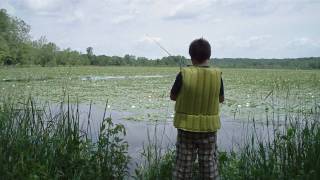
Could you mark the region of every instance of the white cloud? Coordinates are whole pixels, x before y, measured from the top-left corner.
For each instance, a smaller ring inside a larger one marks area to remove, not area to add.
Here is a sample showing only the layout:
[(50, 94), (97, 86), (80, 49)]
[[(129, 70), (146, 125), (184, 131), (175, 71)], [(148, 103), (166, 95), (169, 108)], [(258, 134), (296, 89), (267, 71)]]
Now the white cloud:
[(9, 0), (1, 0), (0, 5), (0, 10), (2, 8), (6, 9), (8, 13), (14, 15), (16, 12), (16, 8), (15, 7), (11, 5)]
[(18, 2), (25, 7), (31, 10), (38, 11), (49, 11), (54, 10), (64, 5), (65, 4), (63, 0), (18, 0)]
[(62, 16), (60, 16), (57, 20), (57, 22), (62, 23), (66, 23), (66, 24), (78, 22), (84, 20), (86, 16), (83, 11), (79, 10), (80, 9), (76, 9), (72, 11), (67, 13)]
[(291, 13), (295, 13), (299, 12), (304, 9), (310, 5), (319, 4), (320, 2), (319, 0), (185, 0), (175, 4), (170, 4), (174, 6), (169, 13), (165, 17), (165, 19), (172, 20), (190, 19), (197, 18), (203, 16), (207, 16), (214, 17), (217, 15), (223, 14), (225, 16), (235, 16), (233, 15), (250, 17), (265, 16), (275, 13), (279, 12), (284, 13), (290, 12)]
[(162, 39), (161, 37), (145, 35), (143, 36), (137, 40), (136, 41), (133, 47), (135, 52), (135, 55), (139, 57), (139, 56), (152, 58), (154, 59), (159, 57), (159, 55), (161, 56), (165, 56), (169, 55), (158, 45), (162, 46)]
[[(156, 41), (160, 42), (173, 53), (180, 53), (187, 56), (187, 47), (192, 40), (202, 36), (211, 41), (216, 56), (223, 57), (268, 57), (273, 56), (278, 57), (320, 55), (319, 46), (320, 28), (320, 10), (320, 0), (182, 0), (77, 0), (0, 0), (0, 7), (7, 8), (8, 12), (24, 20), (31, 25), (31, 35), (36, 38), (45, 35), (49, 41), (55, 42), (62, 48), (70, 48), (84, 51), (86, 47), (93, 46), (96, 54), (119, 55), (131, 53), (138, 56), (159, 57), (166, 55), (152, 40), (143, 34), (150, 33)], [(294, 50), (299, 46), (299, 51)]]
[(258, 35), (254, 36), (251, 36), (246, 38), (242, 37), (228, 36), (222, 39), (215, 41), (215, 46), (219, 48), (233, 47), (236, 48), (261, 48), (259, 47), (265, 48), (265, 47), (269, 42), (272, 37), (271, 35)]
[(133, 15), (120, 15), (122, 16), (115, 17), (112, 21), (113, 24), (119, 24), (123, 23), (128, 22), (134, 19), (136, 17)]
[(268, 44), (269, 40), (273, 37), (270, 35), (260, 35), (258, 36), (252, 36), (247, 39), (243, 41), (240, 41), (238, 44), (239, 47), (250, 48), (261, 48), (259, 47), (265, 48), (264, 44), (265, 45)]
[(185, 19), (190, 19), (198, 17), (202, 15), (205, 15), (204, 11), (206, 11), (209, 6), (210, 8), (210, 1), (206, 0), (186, 0), (180, 3), (175, 6), (174, 7), (165, 18), (170, 20)]
[(307, 37), (299, 37), (301, 38), (296, 38), (292, 40), (290, 40), (287, 44), (288, 47), (291, 48), (301, 48), (305, 47), (304, 48), (308, 47), (315, 48), (320, 48), (320, 41), (315, 39), (311, 39)]
[(145, 35), (139, 39), (138, 42), (147, 43), (151, 44), (150, 43), (160, 42), (162, 39), (162, 38), (154, 36)]

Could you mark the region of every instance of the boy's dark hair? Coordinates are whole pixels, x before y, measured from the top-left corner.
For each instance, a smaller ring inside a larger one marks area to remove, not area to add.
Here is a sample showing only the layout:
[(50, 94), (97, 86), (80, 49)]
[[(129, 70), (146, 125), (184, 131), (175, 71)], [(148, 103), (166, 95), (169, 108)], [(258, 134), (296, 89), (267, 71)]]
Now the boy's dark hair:
[(192, 41), (189, 47), (189, 53), (191, 57), (192, 60), (196, 60), (199, 63), (201, 63), (210, 58), (211, 54), (211, 47), (208, 41), (202, 38), (200, 38)]

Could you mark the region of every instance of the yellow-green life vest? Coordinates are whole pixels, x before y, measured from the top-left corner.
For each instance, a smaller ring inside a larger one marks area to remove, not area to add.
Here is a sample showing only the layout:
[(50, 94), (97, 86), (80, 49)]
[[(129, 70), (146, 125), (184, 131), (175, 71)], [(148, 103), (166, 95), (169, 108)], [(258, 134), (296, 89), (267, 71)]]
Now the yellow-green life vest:
[(182, 86), (177, 98), (175, 106), (174, 126), (179, 129), (195, 132), (212, 132), (217, 131), (220, 127), (219, 102), (219, 98), (221, 78), (221, 73), (218, 69), (192, 66), (191, 67), (182, 68), (181, 72), (182, 76)]

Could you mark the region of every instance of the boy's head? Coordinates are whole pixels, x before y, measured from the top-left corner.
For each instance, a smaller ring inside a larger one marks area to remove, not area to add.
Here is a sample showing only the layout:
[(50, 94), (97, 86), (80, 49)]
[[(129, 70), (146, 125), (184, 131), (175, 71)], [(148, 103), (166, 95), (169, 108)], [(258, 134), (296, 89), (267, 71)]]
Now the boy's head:
[(203, 63), (210, 58), (211, 54), (211, 47), (208, 41), (202, 38), (200, 38), (192, 41), (189, 47), (189, 53), (191, 57), (192, 63), (195, 64), (201, 64)]

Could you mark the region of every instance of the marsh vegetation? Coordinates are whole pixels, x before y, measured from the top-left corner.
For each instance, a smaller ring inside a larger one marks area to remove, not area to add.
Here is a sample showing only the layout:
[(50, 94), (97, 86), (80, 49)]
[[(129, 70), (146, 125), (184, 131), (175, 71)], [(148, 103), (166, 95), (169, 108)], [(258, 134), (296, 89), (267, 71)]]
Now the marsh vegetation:
[[(180, 66), (190, 65), (190, 60), (183, 56), (178, 55), (152, 59), (127, 54), (123, 56), (95, 55), (92, 46), (82, 50), (86, 53), (68, 48), (64, 50), (43, 36), (37, 40), (31, 38), (29, 25), (19, 18), (9, 15), (5, 9), (0, 9), (0, 179), (162, 179), (170, 179), (175, 155), (174, 147), (175, 137), (165, 129), (172, 126), (174, 103), (169, 100), (169, 92)], [(215, 59), (209, 64), (222, 68), (226, 101), (221, 106), (222, 126), (219, 144), (219, 169), (221, 179), (320, 179), (320, 60), (318, 56), (288, 59), (265, 59), (227, 58)], [(132, 145), (126, 135), (128, 131), (139, 148), (132, 150)], [(300, 44), (304, 46), (309, 42), (314, 48), (317, 43), (303, 37)], [(197, 179), (197, 163), (194, 164), (194, 179)], [(166, 138), (172, 140), (171, 144), (163, 144)], [(229, 133), (233, 135), (228, 140), (224, 136)], [(134, 133), (130, 127), (135, 122), (141, 123), (134, 125)], [(139, 159), (135, 158), (134, 152), (141, 155)], [(145, 128), (152, 125), (152, 132)], [(102, 110), (96, 111), (97, 107), (103, 107)]]
[[(120, 116), (115, 116), (113, 120), (122, 119), (122, 123), (137, 121), (142, 123), (153, 122), (171, 122), (173, 113), (173, 103), (168, 100), (168, 93), (175, 77), (178, 68), (151, 67), (68, 67), (36, 68), (1, 68), (0, 76), (1, 98), (1, 169), (1, 176), (7, 179), (14, 179), (24, 177), (31, 179), (43, 178), (54, 179), (85, 179), (89, 178), (98, 179), (108, 178), (123, 179), (131, 178), (142, 179), (170, 179), (174, 153), (174, 144), (165, 148), (159, 144), (162, 137), (144, 136), (148, 137), (144, 145), (141, 141), (141, 158), (134, 170), (129, 168), (130, 156), (127, 150), (131, 148), (124, 139), (126, 130), (123, 125), (115, 123), (111, 118), (115, 109)], [(221, 108), (223, 116), (241, 125), (238, 132), (242, 132), (240, 141), (234, 142), (230, 141), (230, 146), (226, 149), (219, 148), (220, 175), (223, 179), (255, 179), (259, 177), (263, 179), (313, 179), (319, 177), (319, 103), (320, 75), (319, 71), (306, 70), (268, 70), (246, 69), (223, 69), (223, 75), (225, 86), (226, 101)], [(97, 117), (93, 115), (93, 110), (97, 104), (105, 108)], [(89, 109), (86, 114), (82, 114), (80, 104), (86, 104)], [(55, 103), (55, 110), (49, 109)], [(166, 127), (158, 126), (158, 131)], [(56, 108), (58, 103), (63, 108)], [(97, 127), (94, 131), (93, 126)]]

